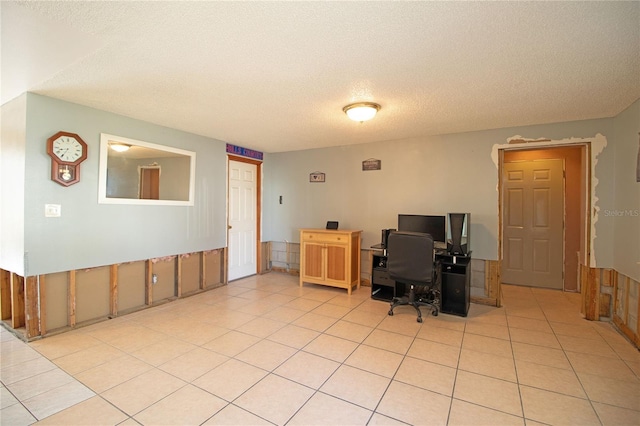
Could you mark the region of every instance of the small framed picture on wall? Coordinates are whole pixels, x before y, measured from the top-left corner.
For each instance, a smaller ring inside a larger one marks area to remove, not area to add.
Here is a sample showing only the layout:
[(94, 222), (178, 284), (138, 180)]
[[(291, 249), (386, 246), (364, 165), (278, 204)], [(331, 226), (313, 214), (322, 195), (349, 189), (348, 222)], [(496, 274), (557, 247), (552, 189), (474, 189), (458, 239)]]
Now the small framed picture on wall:
[(319, 172), (312, 172), (314, 173), (310, 173), (309, 181), (313, 183), (324, 183), (325, 181), (325, 173)]

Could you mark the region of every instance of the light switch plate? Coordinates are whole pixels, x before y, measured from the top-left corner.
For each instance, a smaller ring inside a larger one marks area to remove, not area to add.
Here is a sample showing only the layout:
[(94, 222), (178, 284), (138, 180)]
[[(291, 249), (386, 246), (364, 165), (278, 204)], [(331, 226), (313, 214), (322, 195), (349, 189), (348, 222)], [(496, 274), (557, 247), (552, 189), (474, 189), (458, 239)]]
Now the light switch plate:
[(60, 217), (61, 215), (61, 205), (53, 204), (45, 204), (45, 217)]

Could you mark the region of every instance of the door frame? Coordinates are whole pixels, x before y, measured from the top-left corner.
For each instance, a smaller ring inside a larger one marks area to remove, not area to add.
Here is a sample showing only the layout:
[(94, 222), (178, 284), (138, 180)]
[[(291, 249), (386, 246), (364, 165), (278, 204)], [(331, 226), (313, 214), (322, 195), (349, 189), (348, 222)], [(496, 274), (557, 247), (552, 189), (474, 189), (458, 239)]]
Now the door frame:
[[(504, 156), (504, 151), (531, 151), (541, 149), (550, 149), (557, 148), (578, 147), (582, 149), (580, 174), (581, 178), (581, 188), (584, 192), (584, 202), (581, 208), (581, 213), (584, 217), (584, 221), (581, 225), (583, 238), (580, 244), (583, 249), (579, 262), (585, 265), (590, 265), (591, 249), (591, 236), (592, 174), (591, 141), (585, 140), (574, 143), (553, 142), (548, 140), (540, 143), (515, 143), (498, 147), (498, 260), (498, 270), (501, 277), (504, 245), (503, 241), (504, 205), (504, 184), (503, 180)], [(501, 306), (501, 279), (498, 279), (498, 306)], [(581, 293), (580, 282), (577, 282), (577, 291)], [(563, 193), (566, 200), (566, 189), (563, 183)], [(565, 258), (562, 263), (567, 263)], [(563, 224), (563, 236), (565, 232)], [(563, 290), (565, 285), (563, 280)], [(563, 214), (565, 209), (563, 205)]]
[(227, 246), (224, 265), (225, 271), (225, 277), (228, 277), (229, 259), (228, 253), (229, 251), (228, 245), (230, 240), (229, 237), (229, 186), (230, 182), (229, 179), (230, 161), (240, 162), (255, 165), (256, 167), (256, 212), (255, 216), (256, 220), (256, 274), (260, 273), (260, 268), (262, 264), (261, 241), (261, 212), (262, 178), (262, 161), (252, 159), (228, 154), (227, 159), (227, 210), (226, 208), (227, 223), (226, 236)]

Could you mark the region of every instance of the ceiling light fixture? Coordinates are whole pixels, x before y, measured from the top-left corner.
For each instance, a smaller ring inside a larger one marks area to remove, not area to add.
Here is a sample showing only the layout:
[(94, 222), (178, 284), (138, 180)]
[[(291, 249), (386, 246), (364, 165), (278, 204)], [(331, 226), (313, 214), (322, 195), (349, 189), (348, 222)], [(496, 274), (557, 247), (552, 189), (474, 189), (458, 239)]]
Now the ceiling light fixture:
[(362, 122), (367, 121), (375, 117), (376, 113), (380, 110), (381, 106), (379, 104), (371, 102), (362, 102), (350, 104), (344, 107), (343, 110), (351, 120)]
[(111, 149), (112, 149), (117, 152), (124, 152), (130, 149), (131, 147), (132, 146), (127, 144), (121, 143), (110, 143), (109, 145)]

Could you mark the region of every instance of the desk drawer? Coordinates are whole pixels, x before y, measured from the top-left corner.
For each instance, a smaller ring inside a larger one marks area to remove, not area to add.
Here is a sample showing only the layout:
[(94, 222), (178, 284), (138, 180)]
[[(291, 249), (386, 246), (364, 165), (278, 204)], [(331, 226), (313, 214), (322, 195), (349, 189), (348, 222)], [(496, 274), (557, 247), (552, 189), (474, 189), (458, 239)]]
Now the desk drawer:
[(338, 243), (347, 244), (349, 241), (349, 234), (320, 233), (322, 232), (309, 232), (307, 233), (303, 233), (302, 240), (304, 241), (320, 243)]

